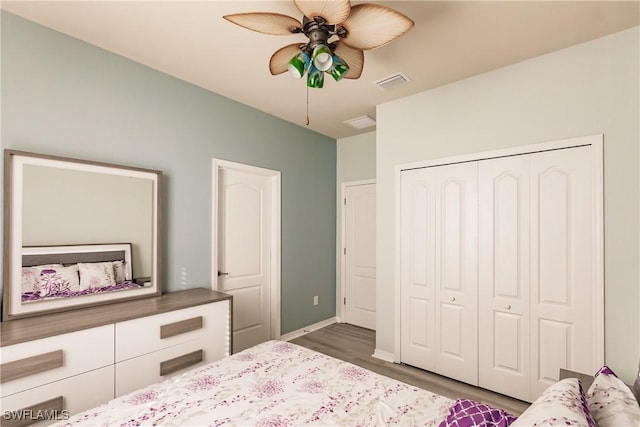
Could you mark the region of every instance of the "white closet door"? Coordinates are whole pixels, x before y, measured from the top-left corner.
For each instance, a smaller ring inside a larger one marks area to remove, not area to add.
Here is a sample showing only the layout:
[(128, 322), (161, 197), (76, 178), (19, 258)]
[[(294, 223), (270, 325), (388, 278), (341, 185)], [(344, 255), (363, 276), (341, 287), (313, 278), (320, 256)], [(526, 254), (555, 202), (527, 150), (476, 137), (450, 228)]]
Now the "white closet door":
[(479, 319), (479, 386), (524, 400), (529, 400), (530, 371), (529, 294), (529, 156), (524, 155), (483, 161), (479, 163)]
[(477, 162), (403, 171), (401, 179), (401, 361), (405, 363), (472, 384), (478, 384), (477, 350)]
[(436, 214), (436, 308), (436, 372), (454, 379), (476, 385), (478, 381), (478, 375), (477, 270), (477, 218), (478, 214), (477, 197), (477, 162), (471, 162), (444, 166), (436, 168), (436, 192), (435, 196)]
[(435, 167), (405, 171), (401, 175), (401, 348), (401, 362), (435, 372), (436, 349), (435, 324), (435, 174)]
[(592, 195), (593, 181), (591, 147), (579, 147), (535, 154), (531, 156), (531, 288), (532, 344), (536, 350), (532, 352), (532, 379), (531, 390), (534, 397), (538, 395), (558, 378), (560, 367), (591, 374), (597, 370), (599, 361), (594, 353), (595, 344), (593, 314), (597, 311), (594, 302), (593, 264), (594, 260), (593, 211)]

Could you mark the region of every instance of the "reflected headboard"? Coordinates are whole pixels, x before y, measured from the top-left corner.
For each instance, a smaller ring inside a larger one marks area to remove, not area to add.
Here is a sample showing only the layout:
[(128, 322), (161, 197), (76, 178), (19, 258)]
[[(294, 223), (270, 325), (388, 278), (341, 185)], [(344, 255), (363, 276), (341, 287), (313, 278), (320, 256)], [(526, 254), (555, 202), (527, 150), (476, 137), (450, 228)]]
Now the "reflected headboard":
[(69, 265), (79, 263), (92, 263), (124, 260), (126, 267), (126, 278), (130, 280), (133, 278), (131, 267), (131, 243), (121, 243), (119, 244), (72, 245), (54, 246), (41, 246), (23, 247), (22, 254), (22, 266), (25, 267), (57, 263), (65, 265)]

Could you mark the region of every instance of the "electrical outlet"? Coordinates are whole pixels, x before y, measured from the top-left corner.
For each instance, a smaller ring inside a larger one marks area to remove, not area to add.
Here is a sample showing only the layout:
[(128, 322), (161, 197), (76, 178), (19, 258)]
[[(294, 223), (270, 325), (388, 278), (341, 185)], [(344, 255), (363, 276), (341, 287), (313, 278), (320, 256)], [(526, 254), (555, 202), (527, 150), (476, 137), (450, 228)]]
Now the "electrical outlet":
[(316, 306), (318, 305), (319, 301), (318, 296), (314, 296), (313, 299), (313, 305)]

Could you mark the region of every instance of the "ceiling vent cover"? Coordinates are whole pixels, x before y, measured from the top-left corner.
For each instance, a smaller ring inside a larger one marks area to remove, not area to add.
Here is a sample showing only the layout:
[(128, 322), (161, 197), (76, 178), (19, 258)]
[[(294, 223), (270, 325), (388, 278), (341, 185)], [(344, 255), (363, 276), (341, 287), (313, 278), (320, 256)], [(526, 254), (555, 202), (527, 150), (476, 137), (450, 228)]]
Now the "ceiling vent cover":
[(408, 77), (402, 72), (397, 73), (392, 75), (381, 79), (375, 82), (377, 87), (382, 90), (388, 90), (395, 87), (410, 81)]
[(376, 123), (374, 119), (370, 117), (365, 115), (366, 116), (363, 116), (348, 120), (343, 123), (345, 123), (357, 129), (364, 129), (370, 127), (375, 126)]

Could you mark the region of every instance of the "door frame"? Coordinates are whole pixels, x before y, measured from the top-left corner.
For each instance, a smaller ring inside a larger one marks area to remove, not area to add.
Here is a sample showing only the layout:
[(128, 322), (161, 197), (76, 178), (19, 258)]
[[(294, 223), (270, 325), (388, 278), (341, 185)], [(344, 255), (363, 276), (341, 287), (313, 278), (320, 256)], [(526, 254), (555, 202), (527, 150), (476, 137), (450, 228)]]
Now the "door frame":
[[(341, 234), (340, 245), (337, 249), (339, 262), (340, 262), (340, 291), (337, 295), (336, 308), (337, 306), (336, 314), (338, 321), (342, 323), (346, 323), (346, 308), (344, 303), (346, 296), (346, 261), (345, 257), (346, 239), (346, 195), (347, 187), (351, 187), (365, 185), (376, 184), (376, 179), (367, 179), (363, 180), (360, 180), (344, 182), (341, 185), (341, 196), (340, 200), (341, 214)], [(377, 196), (376, 198), (376, 205), (377, 203)]]
[(594, 212), (592, 226), (594, 231), (592, 280), (594, 284), (594, 292), (593, 296), (595, 311), (592, 320), (593, 330), (596, 337), (593, 350), (594, 360), (600, 362), (600, 366), (604, 364), (605, 347), (604, 284), (604, 235), (603, 160), (604, 134), (594, 134), (585, 136), (566, 139), (505, 148), (417, 162), (396, 165), (394, 169), (395, 215), (394, 304), (394, 362), (401, 363), (401, 288), (400, 284), (401, 276), (401, 252), (400, 248), (401, 238), (401, 200), (400, 196), (402, 171), (406, 170), (504, 157), (576, 147), (585, 146), (591, 146), (591, 165), (593, 173), (592, 199)]
[(218, 269), (218, 201), (219, 197), (218, 184), (218, 176), (220, 169), (232, 170), (269, 177), (271, 182), (271, 228), (270, 285), (270, 318), (271, 328), (270, 335), (271, 339), (279, 339), (281, 335), (281, 209), (281, 172), (251, 165), (213, 158), (212, 163), (212, 218), (211, 253), (212, 257), (211, 266), (211, 286), (213, 290), (219, 290), (217, 273)]

